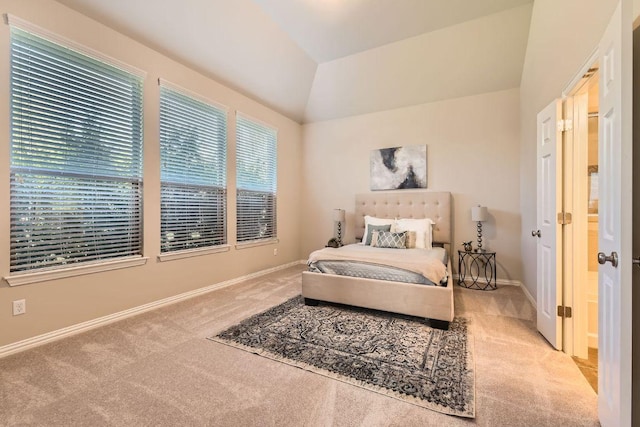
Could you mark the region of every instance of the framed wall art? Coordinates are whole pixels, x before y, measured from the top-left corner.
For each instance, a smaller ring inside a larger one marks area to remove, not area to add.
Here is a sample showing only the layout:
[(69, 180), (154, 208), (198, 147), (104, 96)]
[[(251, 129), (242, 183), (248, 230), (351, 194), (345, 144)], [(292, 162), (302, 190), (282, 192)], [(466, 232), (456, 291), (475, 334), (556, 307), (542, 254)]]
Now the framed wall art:
[(413, 145), (411, 146), (387, 148), (372, 150), (370, 157), (370, 175), (371, 191), (381, 190), (414, 189), (427, 188), (427, 145)]

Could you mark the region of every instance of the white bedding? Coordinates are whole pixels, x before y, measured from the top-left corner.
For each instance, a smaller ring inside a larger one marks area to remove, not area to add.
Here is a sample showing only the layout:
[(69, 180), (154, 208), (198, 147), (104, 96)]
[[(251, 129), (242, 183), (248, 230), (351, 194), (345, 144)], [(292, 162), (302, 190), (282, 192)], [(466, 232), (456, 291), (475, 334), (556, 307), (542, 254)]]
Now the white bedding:
[(400, 249), (380, 248), (359, 244), (352, 244), (337, 248), (325, 248), (315, 251), (310, 254), (308, 262), (313, 263), (319, 261), (357, 261), (387, 265), (411, 271), (422, 275), (434, 283), (440, 283), (447, 275), (447, 269), (442, 260), (446, 258), (445, 249), (437, 247), (430, 249)]

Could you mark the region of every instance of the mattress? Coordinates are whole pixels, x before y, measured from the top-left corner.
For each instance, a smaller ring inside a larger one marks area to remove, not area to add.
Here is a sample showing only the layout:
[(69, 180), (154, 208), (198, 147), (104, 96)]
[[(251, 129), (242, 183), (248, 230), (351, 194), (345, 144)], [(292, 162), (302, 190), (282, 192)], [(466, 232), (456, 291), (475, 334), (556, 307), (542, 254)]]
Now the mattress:
[(422, 249), (392, 249), (374, 248), (363, 245), (349, 245), (341, 248), (326, 248), (311, 254), (308, 263), (309, 271), (329, 274), (415, 284), (446, 286), (448, 278), (446, 264), (447, 266), (448, 255), (445, 249), (439, 247), (428, 250)]

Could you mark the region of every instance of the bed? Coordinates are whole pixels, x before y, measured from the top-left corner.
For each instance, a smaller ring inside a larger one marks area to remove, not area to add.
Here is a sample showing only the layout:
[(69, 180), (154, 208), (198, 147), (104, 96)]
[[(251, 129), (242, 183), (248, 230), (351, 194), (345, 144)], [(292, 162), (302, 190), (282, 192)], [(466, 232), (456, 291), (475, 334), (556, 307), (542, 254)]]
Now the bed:
[[(446, 264), (447, 278), (443, 284), (429, 285), (349, 276), (305, 270), (302, 274), (302, 294), (307, 305), (315, 305), (320, 301), (338, 303), (420, 317), (428, 318), (433, 326), (446, 330), (454, 315), (453, 283), (450, 258)], [(364, 238), (365, 224), (365, 216), (380, 218), (430, 218), (434, 222), (432, 232), (434, 246), (442, 246), (450, 253), (452, 232), (451, 223), (451, 194), (447, 192), (404, 192), (356, 194), (355, 219), (356, 238)]]

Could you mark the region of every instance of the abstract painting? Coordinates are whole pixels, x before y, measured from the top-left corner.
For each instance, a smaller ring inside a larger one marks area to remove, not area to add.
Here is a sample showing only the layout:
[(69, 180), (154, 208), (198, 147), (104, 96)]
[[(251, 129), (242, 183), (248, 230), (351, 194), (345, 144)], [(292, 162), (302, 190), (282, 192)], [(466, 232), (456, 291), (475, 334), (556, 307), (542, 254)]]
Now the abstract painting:
[(370, 168), (371, 190), (383, 190), (406, 189), (427, 188), (427, 154), (426, 145), (415, 145), (413, 146), (398, 147), (373, 150), (370, 157)]

